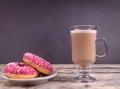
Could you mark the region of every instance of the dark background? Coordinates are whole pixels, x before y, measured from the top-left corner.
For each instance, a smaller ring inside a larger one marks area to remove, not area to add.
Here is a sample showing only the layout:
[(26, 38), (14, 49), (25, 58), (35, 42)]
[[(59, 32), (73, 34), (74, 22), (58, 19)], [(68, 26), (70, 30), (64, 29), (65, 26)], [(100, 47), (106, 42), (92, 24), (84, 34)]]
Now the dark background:
[[(22, 57), (25, 52), (31, 52), (44, 58), (52, 63), (72, 63), (71, 54), (71, 47), (69, 29), (71, 26), (79, 24), (92, 24), (97, 26), (98, 28), (98, 37), (102, 37), (106, 38), (110, 49), (109, 55), (103, 58), (97, 58), (96, 64), (97, 63), (120, 63), (120, 0), (0, 0), (0, 63), (6, 63), (14, 61), (22, 61)], [(99, 53), (100, 51), (101, 53), (103, 48), (102, 43), (98, 47)]]

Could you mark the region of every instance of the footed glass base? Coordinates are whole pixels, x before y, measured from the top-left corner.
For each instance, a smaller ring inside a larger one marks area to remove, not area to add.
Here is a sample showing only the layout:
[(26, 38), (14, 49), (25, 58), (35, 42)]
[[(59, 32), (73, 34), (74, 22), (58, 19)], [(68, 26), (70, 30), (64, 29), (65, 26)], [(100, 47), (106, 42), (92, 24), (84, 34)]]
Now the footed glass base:
[(85, 76), (87, 75), (81, 75), (83, 76), (80, 75), (78, 76), (73, 79), (75, 82), (86, 83), (91, 83), (95, 81), (96, 79), (92, 77), (89, 75)]
[(79, 65), (78, 69), (79, 75), (73, 79), (75, 82), (88, 83), (94, 82), (96, 79), (90, 76), (90, 67), (89, 66), (87, 67), (80, 67)]

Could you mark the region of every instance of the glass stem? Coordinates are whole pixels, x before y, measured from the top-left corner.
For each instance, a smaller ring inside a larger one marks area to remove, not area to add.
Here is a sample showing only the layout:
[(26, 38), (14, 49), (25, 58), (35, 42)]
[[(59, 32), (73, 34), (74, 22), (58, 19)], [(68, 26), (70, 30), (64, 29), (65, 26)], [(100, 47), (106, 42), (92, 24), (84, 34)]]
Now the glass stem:
[(85, 77), (89, 76), (90, 70), (90, 68), (88, 67), (85, 68), (79, 67), (78, 72), (79, 72), (79, 76)]

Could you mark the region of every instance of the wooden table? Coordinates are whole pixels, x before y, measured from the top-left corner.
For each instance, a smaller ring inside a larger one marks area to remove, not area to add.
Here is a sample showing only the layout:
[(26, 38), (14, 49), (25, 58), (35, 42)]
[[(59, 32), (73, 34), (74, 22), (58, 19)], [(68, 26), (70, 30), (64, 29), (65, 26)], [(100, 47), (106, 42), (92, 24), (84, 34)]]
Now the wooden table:
[[(92, 67), (91, 72), (92, 70), (91, 75), (93, 76), (98, 80), (93, 83), (80, 83), (72, 82), (71, 79), (76, 76), (78, 72), (77, 73), (76, 66), (72, 64), (54, 64), (54, 69), (56, 69), (58, 73), (57, 76), (52, 79), (51, 79), (47, 82), (43, 84), (29, 86), (23, 85), (16, 85), (9, 83), (7, 80), (3, 79), (0, 75), (0, 89), (120, 89), (120, 65), (118, 64), (94, 64)], [(0, 71), (4, 66), (4, 64), (0, 64)]]

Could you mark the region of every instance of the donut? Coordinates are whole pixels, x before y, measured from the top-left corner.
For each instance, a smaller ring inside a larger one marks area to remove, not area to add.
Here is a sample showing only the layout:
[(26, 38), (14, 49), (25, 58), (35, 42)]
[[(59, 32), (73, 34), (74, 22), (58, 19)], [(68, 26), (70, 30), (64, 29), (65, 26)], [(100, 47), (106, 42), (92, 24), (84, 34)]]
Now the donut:
[(25, 53), (23, 56), (23, 61), (30, 66), (34, 68), (40, 72), (46, 75), (48, 75), (52, 72), (53, 68), (51, 63), (40, 57), (34, 54), (30, 53)]
[(8, 78), (22, 79), (27, 79), (34, 78), (38, 76), (38, 71), (24, 63), (20, 62), (13, 62), (6, 64), (4, 68), (4, 72), (5, 76), (10, 77)]

